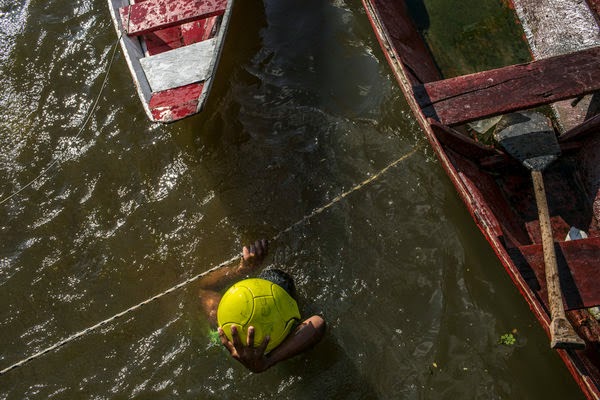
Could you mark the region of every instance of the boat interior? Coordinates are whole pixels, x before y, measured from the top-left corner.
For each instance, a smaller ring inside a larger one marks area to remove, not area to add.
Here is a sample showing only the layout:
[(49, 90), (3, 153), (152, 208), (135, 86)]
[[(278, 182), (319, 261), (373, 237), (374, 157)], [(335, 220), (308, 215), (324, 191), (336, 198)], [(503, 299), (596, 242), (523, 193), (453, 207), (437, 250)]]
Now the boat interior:
[[(149, 31), (139, 36), (140, 41), (147, 56), (154, 55), (200, 42), (214, 37), (218, 28), (219, 16), (216, 15), (174, 26)], [(137, 0), (135, 4), (151, 1), (149, 0)]]
[[(416, 24), (396, 24), (386, 24), (385, 29), (397, 52), (402, 54), (403, 67), (417, 102), (462, 184), (474, 203), (477, 223), (501, 243), (542, 304), (547, 306), (541, 238), (536, 202), (530, 171), (502, 149), (492, 136), (500, 115), (526, 110), (533, 110), (546, 114), (555, 129), (561, 151), (560, 156), (543, 173), (558, 264), (568, 309), (575, 310), (600, 305), (600, 292), (588, 276), (597, 276), (600, 257), (600, 79), (600, 45), (542, 59), (446, 78), (442, 75), (433, 51)], [(558, 101), (563, 108), (578, 108), (579, 120), (566, 129), (552, 107)], [(385, 11), (384, 20), (412, 21), (408, 7), (385, 7), (382, 2), (376, 2)]]
[[(568, 310), (598, 306), (600, 302), (600, 292), (589, 277), (598, 274), (600, 255), (600, 153), (600, 114), (587, 119), (572, 130), (562, 134), (555, 123), (555, 129), (561, 149), (560, 157), (543, 171), (544, 182), (558, 264)], [(503, 151), (497, 144), (482, 144), (480, 134), (470, 129), (468, 125), (447, 126), (439, 123), (436, 131), (437, 137), (463, 182), (474, 198), (480, 200), (479, 209), (489, 208), (487, 223), (505, 247), (522, 275), (528, 278), (528, 285), (537, 290), (542, 303), (546, 302), (543, 253), (537, 206), (530, 173), (521, 163)]]

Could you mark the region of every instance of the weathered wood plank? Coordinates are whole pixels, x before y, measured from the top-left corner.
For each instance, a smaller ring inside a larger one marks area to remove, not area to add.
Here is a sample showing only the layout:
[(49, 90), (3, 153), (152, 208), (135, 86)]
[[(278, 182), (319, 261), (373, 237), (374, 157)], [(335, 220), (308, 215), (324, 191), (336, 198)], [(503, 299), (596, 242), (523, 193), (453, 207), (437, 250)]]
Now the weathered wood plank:
[(149, 104), (152, 115), (156, 121), (165, 122), (169, 122), (177, 120), (197, 112), (197, 109), (201, 94), (204, 88), (204, 83), (195, 83), (186, 86), (170, 89), (153, 94)]
[(596, 20), (600, 23), (600, 0), (587, 0), (587, 2), (591, 10), (594, 12)]
[[(573, 52), (600, 45), (600, 31), (595, 13), (591, 9), (586, 2), (579, 0), (511, 0), (522, 26), (533, 56), (536, 60)], [(557, 122), (558, 131), (566, 131), (583, 122), (587, 115), (591, 100), (591, 96), (585, 96), (574, 104), (567, 100), (557, 102), (552, 105)]]
[(142, 58), (140, 62), (153, 93), (158, 92), (206, 80), (212, 72), (211, 68), (214, 64), (216, 38), (207, 40), (149, 57)]
[(573, 53), (487, 71), (429, 83), (415, 87), (415, 95), (425, 114), (447, 125), (453, 125), (523, 109), (530, 108), (594, 92), (600, 90), (600, 46)]
[(600, 131), (600, 114), (599, 114), (585, 121), (581, 124), (564, 133), (559, 139), (559, 141), (564, 142), (581, 139), (586, 136), (593, 133)]
[(440, 123), (432, 118), (427, 119), (438, 139), (443, 145), (447, 146), (458, 153), (472, 160), (476, 161), (485, 158), (501, 155), (502, 153), (494, 148), (475, 141), (471, 138), (447, 126)]
[(144, 37), (148, 55), (154, 55), (208, 39), (213, 36), (213, 29), (217, 21), (218, 17), (212, 17), (164, 29), (145, 34)]
[(137, 36), (145, 34), (154, 31), (171, 27), (176, 25), (223, 14), (227, 6), (227, 0), (147, 0), (142, 2), (131, 5), (119, 9), (123, 28), (128, 35)]
[[(556, 248), (559, 267), (559, 275), (566, 309), (575, 309), (591, 307), (600, 305), (600, 289), (595, 278), (600, 271), (600, 265), (598, 261), (600, 257), (600, 237), (556, 243)], [(540, 245), (521, 246), (518, 250), (523, 258), (520, 267), (521, 272), (532, 288), (540, 293), (540, 297), (545, 304), (547, 302), (543, 254)]]
[(535, 60), (569, 53), (600, 45), (600, 32), (592, 10), (584, 1), (578, 0), (512, 0), (517, 15), (522, 25)]
[(392, 44), (392, 48), (381, 42), (389, 61), (393, 64), (402, 61), (406, 67), (407, 78), (411, 80), (411, 84), (430, 82), (441, 79), (441, 75), (430, 53), (417, 28), (410, 19), (405, 2), (380, 0), (363, 0), (364, 5), (372, 11), (368, 15), (372, 22)]

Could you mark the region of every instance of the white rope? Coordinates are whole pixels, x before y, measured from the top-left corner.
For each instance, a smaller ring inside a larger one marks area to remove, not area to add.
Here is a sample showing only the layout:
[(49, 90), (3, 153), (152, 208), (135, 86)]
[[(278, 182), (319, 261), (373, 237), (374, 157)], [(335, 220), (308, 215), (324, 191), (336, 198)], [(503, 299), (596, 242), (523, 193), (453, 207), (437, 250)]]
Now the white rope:
[(355, 185), (353, 187), (337, 196), (328, 203), (323, 206), (316, 209), (302, 218), (302, 219), (293, 224), (273, 237), (273, 240), (276, 240), (282, 235), (288, 232), (298, 225), (310, 219), (325, 210), (354, 192), (360, 189), (366, 185), (377, 179), (391, 168), (395, 166), (406, 159), (415, 154), (419, 147), (418, 145), (408, 153), (388, 165), (374, 175)]
[[(166, 290), (147, 299), (133, 306), (70, 336), (0, 371), (0, 376), (50, 352), (57, 349), (66, 344), (113, 321), (150, 303), (209, 274), (210, 273), (230, 264), (240, 257), (240, 253), (208, 270), (187, 279)], [(372, 176), (359, 183), (337, 196), (328, 203), (316, 209), (285, 229), (276, 234), (271, 240), (275, 241), (294, 228), (326, 210), (352, 193), (362, 188), (380, 177), (391, 168), (415, 154), (419, 148), (418, 144), (415, 148), (390, 164)]]
[(185, 286), (194, 281), (224, 266), (229, 264), (239, 258), (239, 254), (216, 266), (209, 270), (194, 276), (160, 293), (106, 319), (99, 322), (60, 341), (4, 369), (0, 371), (0, 376), (11, 370), (19, 367), (70, 342), (113, 321), (154, 301), (180, 288)]

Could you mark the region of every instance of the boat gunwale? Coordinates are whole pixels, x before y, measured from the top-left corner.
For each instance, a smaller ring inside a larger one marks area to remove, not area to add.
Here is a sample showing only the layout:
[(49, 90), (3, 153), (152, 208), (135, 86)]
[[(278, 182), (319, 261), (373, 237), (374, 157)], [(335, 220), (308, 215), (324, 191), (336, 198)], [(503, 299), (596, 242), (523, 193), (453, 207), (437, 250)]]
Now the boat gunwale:
[(228, 0), (227, 7), (219, 22), (219, 26), (216, 28), (220, 31), (217, 36), (215, 48), (216, 52), (213, 57), (210, 68), (211, 72), (208, 78), (204, 81), (204, 85), (201, 93), (199, 97), (198, 104), (196, 108), (196, 113), (199, 113), (203, 108), (208, 95), (212, 88), (213, 82), (217, 72), (222, 52), (224, 45), (224, 41), (229, 27), (229, 23), (232, 11), (234, 0)]
[[(134, 82), (138, 96), (142, 103), (145, 112), (149, 119), (154, 122), (154, 118), (149, 107), (149, 103), (152, 93), (147, 79), (143, 71), (139, 60), (144, 57), (144, 51), (139, 37), (129, 37), (121, 30), (121, 21), (119, 12), (119, 8), (130, 4), (129, 0), (109, 0), (109, 8), (114, 27), (119, 37), (119, 42), (129, 70)], [(139, 51), (142, 54), (141, 57), (134, 57), (132, 56), (135, 51)]]

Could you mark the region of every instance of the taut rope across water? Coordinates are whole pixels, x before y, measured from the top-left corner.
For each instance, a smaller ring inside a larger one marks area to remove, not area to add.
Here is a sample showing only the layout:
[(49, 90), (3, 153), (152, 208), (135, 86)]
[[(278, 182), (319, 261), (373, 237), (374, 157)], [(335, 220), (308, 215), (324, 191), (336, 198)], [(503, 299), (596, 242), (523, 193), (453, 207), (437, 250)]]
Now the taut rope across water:
[[(191, 277), (127, 309), (78, 332), (10, 366), (0, 370), (0, 376), (4, 374), (65, 345), (70, 342), (111, 322), (150, 303), (191, 283), (239, 259), (240, 255), (238, 254), (225, 261), (224, 261), (208, 270)], [(379, 178), (390, 169), (409, 158), (417, 152), (420, 146), (418, 144), (410, 151), (388, 165), (373, 175), (340, 194), (324, 205), (314, 210), (299, 220), (275, 235), (270, 239), (274, 241), (280, 238), (284, 234), (326, 210), (349, 195)]]

